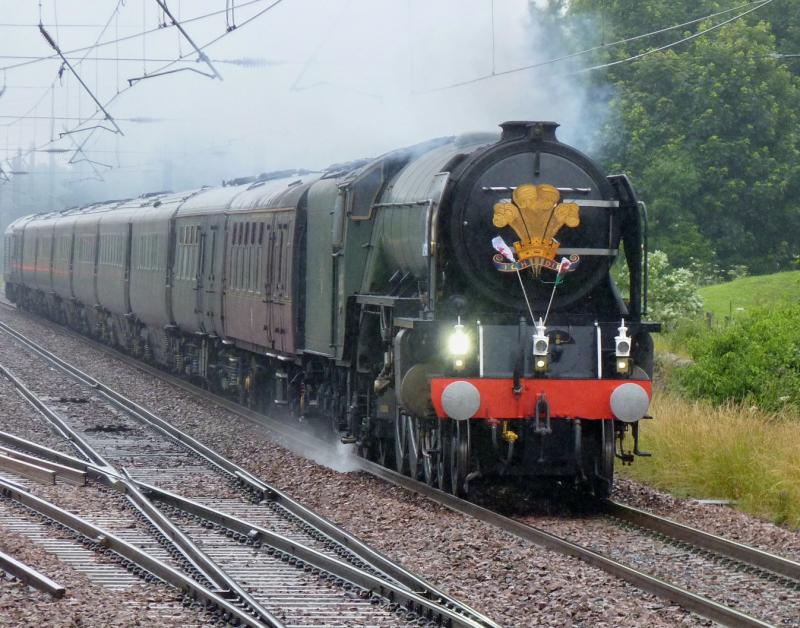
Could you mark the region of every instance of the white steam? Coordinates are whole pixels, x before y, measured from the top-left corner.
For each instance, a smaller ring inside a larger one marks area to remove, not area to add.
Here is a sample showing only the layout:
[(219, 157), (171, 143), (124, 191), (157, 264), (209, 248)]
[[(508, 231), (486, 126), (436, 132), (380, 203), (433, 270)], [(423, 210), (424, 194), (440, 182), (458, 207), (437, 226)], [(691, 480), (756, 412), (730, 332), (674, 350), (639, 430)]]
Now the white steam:
[[(86, 163), (70, 167), (74, 176), (59, 176), (55, 185), (56, 207), (72, 202), (137, 195), (146, 191), (216, 185), (223, 179), (294, 167), (320, 169), (334, 163), (372, 155), (434, 137), (476, 130), (494, 130), (499, 122), (514, 119), (545, 119), (560, 122), (559, 138), (587, 149), (587, 126), (595, 128), (598, 121), (586, 119), (584, 77), (563, 75), (574, 66), (558, 63), (514, 73), (506, 71), (552, 59), (568, 52), (560, 34), (537, 18), (536, 4), (525, 0), (286, 0), (268, 13), (236, 30), (208, 51), (225, 81), (210, 80), (190, 71), (144, 80), (110, 106), (116, 119), (158, 119), (162, 122), (120, 121), (125, 137), (97, 132), (85, 147), (90, 159), (120, 167), (109, 171), (99, 166), (104, 182), (66, 182), (94, 174)], [(158, 64), (126, 63), (91, 64), (91, 54), (81, 69), (104, 101), (129, 78), (154, 70)], [(101, 50), (103, 55), (169, 57), (176, 54), (179, 37), (173, 28), (148, 38)], [(56, 109), (73, 114), (90, 109), (88, 99), (71, 80), (68, 94), (57, 92)], [(186, 28), (197, 42), (207, 41), (224, 30), (224, 16), (191, 23)], [(153, 24), (158, 17), (153, 9), (144, 17), (128, 4), (121, 11), (119, 21), (131, 32)], [(99, 2), (86, 2), (87, 7), (72, 10), (70, 21), (100, 21)], [(47, 122), (36, 127), (18, 135), (23, 145), (47, 139)], [(90, 43), (91, 37), (62, 28), (60, 34), (67, 47)], [(267, 63), (250, 68), (223, 62), (245, 58), (265, 59)], [(190, 5), (193, 15), (221, 7), (205, 0)], [(242, 9), (236, 14), (239, 24), (267, 3)], [(47, 157), (39, 156), (37, 170), (47, 169)], [(207, 71), (202, 62), (190, 67)]]

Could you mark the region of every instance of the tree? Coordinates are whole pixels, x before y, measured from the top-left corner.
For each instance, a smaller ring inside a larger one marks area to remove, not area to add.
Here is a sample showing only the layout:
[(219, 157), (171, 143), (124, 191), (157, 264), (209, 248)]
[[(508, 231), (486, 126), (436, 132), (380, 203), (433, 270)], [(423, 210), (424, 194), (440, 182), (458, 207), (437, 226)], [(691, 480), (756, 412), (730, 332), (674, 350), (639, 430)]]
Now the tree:
[[(776, 38), (769, 23), (755, 13), (748, 19), (738, 20), (691, 42), (595, 73), (594, 88), (602, 95), (613, 85), (612, 96), (606, 100), (611, 112), (600, 133), (603, 160), (610, 169), (630, 171), (650, 210), (653, 246), (663, 249), (677, 265), (690, 258), (729, 267), (743, 263), (756, 273), (790, 267), (792, 258), (800, 252), (800, 120), (796, 104), (800, 95), (800, 78), (780, 59), (776, 59)], [(569, 15), (601, 21), (604, 41), (638, 34), (732, 6), (732, 2), (697, 2), (660, 0), (644, 3), (627, 0), (575, 0), (569, 7)], [(683, 32), (675, 31), (610, 49), (605, 58), (613, 61), (715, 24), (709, 20)], [(781, 28), (782, 42), (797, 41), (799, 17), (792, 17), (793, 26)]]

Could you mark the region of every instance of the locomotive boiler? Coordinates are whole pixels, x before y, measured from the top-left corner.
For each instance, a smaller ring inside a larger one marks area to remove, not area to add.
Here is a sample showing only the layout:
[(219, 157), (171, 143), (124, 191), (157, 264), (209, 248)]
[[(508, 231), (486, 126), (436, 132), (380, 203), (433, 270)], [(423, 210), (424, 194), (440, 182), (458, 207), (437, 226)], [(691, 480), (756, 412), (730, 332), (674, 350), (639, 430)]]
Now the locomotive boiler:
[[(498, 478), (576, 485), (603, 496), (611, 491), (615, 458), (627, 463), (638, 453), (639, 420), (646, 418), (651, 394), (654, 324), (643, 321), (646, 302), (646, 215), (625, 175), (606, 176), (591, 159), (557, 139), (555, 122), (506, 122), (500, 134), (472, 134), (438, 139), (373, 158), (334, 166), (323, 172), (285, 171), (179, 194), (163, 193), (20, 218), (6, 229), (6, 292), (17, 303), (265, 411), (284, 405), (295, 415), (319, 415), (362, 455), (459, 495), (477, 479), (490, 484)], [(627, 294), (621, 295), (610, 274), (614, 263), (627, 264), (630, 280)], [(632, 451), (624, 450), (624, 434), (633, 435)]]

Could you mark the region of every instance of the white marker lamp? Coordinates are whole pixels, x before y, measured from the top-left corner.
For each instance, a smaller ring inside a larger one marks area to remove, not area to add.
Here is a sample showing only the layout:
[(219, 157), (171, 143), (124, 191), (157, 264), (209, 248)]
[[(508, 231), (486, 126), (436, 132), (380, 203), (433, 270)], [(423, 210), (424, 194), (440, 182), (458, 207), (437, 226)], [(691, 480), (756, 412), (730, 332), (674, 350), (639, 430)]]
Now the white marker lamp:
[(548, 367), (549, 338), (546, 333), (546, 328), (541, 317), (535, 328), (535, 333), (533, 337), (533, 349), (534, 371), (539, 373), (546, 372)]
[(631, 338), (628, 334), (628, 329), (623, 318), (618, 329), (618, 334), (615, 338), (615, 362), (617, 374), (626, 375), (630, 373), (632, 360), (630, 356), (632, 344)]

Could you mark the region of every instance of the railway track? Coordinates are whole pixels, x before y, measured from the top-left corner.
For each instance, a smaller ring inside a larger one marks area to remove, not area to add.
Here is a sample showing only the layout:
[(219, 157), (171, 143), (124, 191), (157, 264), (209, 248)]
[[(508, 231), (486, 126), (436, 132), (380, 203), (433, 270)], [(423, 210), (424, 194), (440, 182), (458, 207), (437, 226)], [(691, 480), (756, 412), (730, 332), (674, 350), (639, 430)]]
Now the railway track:
[(5, 526), (40, 544), (65, 562), (88, 576), (93, 582), (117, 591), (130, 588), (141, 578), (149, 582), (158, 579), (185, 593), (183, 604), (209, 613), (214, 620), (219, 619), (245, 625), (262, 625), (252, 622), (253, 618), (225, 596), (201, 586), (191, 578), (136, 545), (82, 517), (64, 509), (52, 502), (34, 495), (25, 484), (0, 478), (0, 508)]
[[(619, 552), (606, 552), (589, 547), (589, 543), (571, 540), (567, 534), (552, 532), (542, 527), (502, 515), (428, 486), (368, 461), (363, 462), (364, 469), (380, 478), (418, 493), (443, 506), (498, 527), (520, 538), (580, 559), (644, 590), (671, 601), (725, 626), (754, 628), (782, 625), (798, 625), (797, 607), (792, 606), (778, 619), (762, 619), (739, 609), (730, 601), (715, 601), (671, 580), (655, 576), (650, 568), (631, 566), (637, 562)], [(628, 521), (627, 525), (635, 526), (653, 535), (660, 535), (667, 543), (680, 544), (692, 555), (703, 553), (735, 578), (748, 574), (761, 579), (765, 587), (775, 585), (791, 593), (797, 591), (800, 581), (797, 576), (800, 565), (792, 561), (697, 530), (608, 500), (598, 507), (609, 513), (614, 513), (619, 522)], [(624, 539), (617, 534), (607, 536), (615, 548), (624, 544)], [(660, 560), (669, 560), (665, 555)], [(782, 575), (791, 572), (794, 576)]]
[[(727, 626), (760, 627), (776, 625), (796, 625), (791, 606), (788, 616), (778, 619), (773, 616), (765, 619), (748, 614), (730, 601), (716, 601), (678, 584), (658, 577), (644, 569), (634, 567), (621, 556), (611, 556), (534, 525), (504, 516), (432, 488), (422, 483), (365, 460), (359, 459), (355, 463), (360, 469), (381, 479), (420, 494), (450, 509), (493, 525), (518, 537), (561, 553), (576, 557), (640, 588), (677, 604), (702, 616)], [(598, 506), (610, 521), (619, 528), (636, 529), (672, 545), (685, 548), (690, 554), (705, 556), (723, 570), (727, 570), (736, 577), (751, 577), (763, 581), (764, 586), (784, 588), (789, 596), (800, 588), (800, 564), (742, 544), (736, 543), (612, 501), (607, 501)], [(165, 380), (195, 395), (213, 402), (269, 430), (280, 444), (307, 457), (322, 459), (328, 458), (329, 443), (283, 422), (277, 421), (213, 394), (153, 367), (145, 365), (106, 346), (76, 335), (83, 341), (124, 361), (140, 370)]]
[[(417, 622), (421, 625), (470, 626), (497, 626), (492, 621), (426, 583), (280, 492), (146, 410), (37, 345), (6, 325), (0, 324), (2, 330), (73, 381), (84, 394), (62, 395), (54, 400), (32, 390), (5, 366), (0, 370), (41, 414), (76, 447), (83, 459), (69, 457), (30, 443), (28, 452), (89, 473), (95, 480), (124, 493), (146, 525), (167, 548), (174, 561), (206, 590), (226, 595), (256, 625), (284, 626), (395, 625)], [(25, 442), (7, 443), (25, 450)], [(190, 500), (178, 493), (190, 493)]]

